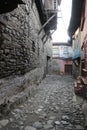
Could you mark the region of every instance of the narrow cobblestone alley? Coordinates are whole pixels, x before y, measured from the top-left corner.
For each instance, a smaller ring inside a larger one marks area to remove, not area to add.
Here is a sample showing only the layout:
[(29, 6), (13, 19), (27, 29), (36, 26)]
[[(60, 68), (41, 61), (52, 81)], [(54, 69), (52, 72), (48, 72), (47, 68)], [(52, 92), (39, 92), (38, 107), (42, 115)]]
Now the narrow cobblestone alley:
[(74, 100), (73, 99), (74, 94), (73, 89), (73, 80), (72, 76), (64, 75), (66, 76), (54, 75), (47, 75), (46, 77), (37, 88), (36, 94), (35, 92), (33, 97), (33, 95), (31, 95), (27, 101), (19, 106), (13, 110), (12, 110), (10, 114), (2, 120), (0, 122), (0, 130), (39, 130), (37, 129), (44, 130), (84, 130), (84, 118), (83, 113), (80, 107), (80, 104), (79, 104)]

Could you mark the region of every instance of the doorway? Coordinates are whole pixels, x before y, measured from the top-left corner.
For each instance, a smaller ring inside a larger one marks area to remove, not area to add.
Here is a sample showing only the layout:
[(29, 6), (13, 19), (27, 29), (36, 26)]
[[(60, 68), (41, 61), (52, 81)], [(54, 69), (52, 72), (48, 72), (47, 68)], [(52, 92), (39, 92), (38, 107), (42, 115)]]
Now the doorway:
[(47, 56), (47, 66), (46, 69), (47, 67), (46, 72), (48, 74), (52, 73), (51, 72), (51, 57)]
[(65, 66), (65, 74), (73, 75), (72, 74), (72, 65), (68, 64), (66, 65)]

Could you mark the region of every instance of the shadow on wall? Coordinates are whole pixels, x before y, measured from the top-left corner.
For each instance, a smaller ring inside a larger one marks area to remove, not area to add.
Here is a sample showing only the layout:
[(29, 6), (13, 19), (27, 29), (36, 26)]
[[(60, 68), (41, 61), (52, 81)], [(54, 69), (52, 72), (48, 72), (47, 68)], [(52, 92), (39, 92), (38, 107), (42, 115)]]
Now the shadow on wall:
[(1, 0), (0, 3), (0, 14), (10, 12), (17, 8), (18, 6), (18, 4), (26, 4), (21, 0)]

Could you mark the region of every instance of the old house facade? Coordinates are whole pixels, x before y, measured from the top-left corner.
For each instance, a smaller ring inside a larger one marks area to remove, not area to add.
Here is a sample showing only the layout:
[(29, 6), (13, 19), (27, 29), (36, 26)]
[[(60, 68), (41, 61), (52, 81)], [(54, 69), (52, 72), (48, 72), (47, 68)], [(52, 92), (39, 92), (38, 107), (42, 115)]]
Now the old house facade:
[(63, 74), (61, 75), (66, 74), (70, 74), (71, 76), (72, 72), (72, 48), (70, 44), (69, 43), (55, 42), (57, 43), (53, 43), (53, 49), (52, 64), (52, 69), (53, 73), (59, 74)]
[[(83, 57), (81, 59), (81, 65), (83, 63), (82, 69), (81, 73), (83, 77), (84, 76), (87, 82), (87, 28), (86, 30), (87, 26), (87, 1), (85, 0), (84, 1), (82, 13), (81, 20), (81, 48), (83, 52)], [(82, 61), (83, 61), (83, 62), (82, 63)]]
[[(42, 0), (27, 0), (23, 2), (23, 1), (19, 0), (18, 4), (17, 1), (13, 1), (13, 3), (10, 1), (2, 1), (0, 4), (2, 8), (0, 8), (0, 97), (1, 105), (5, 100), (6, 104), (9, 100), (10, 104), (12, 103), (11, 98), (12, 96), (16, 97), (16, 95), (25, 91), (26, 90), (27, 94), (24, 94), (26, 98), (35, 85), (32, 84), (38, 84), (46, 74), (47, 72), (47, 66), (49, 63), (51, 59), (52, 54), (51, 41), (51, 34), (50, 30), (55, 30), (57, 25), (57, 5), (61, 2), (56, 0), (52, 3), (51, 4), (49, 0), (48, 1)], [(47, 1), (48, 5), (46, 8), (45, 2)], [(54, 5), (57, 4), (56, 6)], [(20, 95), (19, 98), (21, 97)]]
[[(73, 0), (72, 3), (72, 10), (70, 24), (68, 30), (70, 36), (72, 40), (73, 51), (73, 55), (74, 54), (72, 58), (73, 58), (73, 65), (74, 69), (73, 69), (75, 77), (79, 76), (80, 74), (81, 76), (81, 71), (82, 67), (81, 67), (83, 63), (83, 53), (81, 47), (82, 49), (82, 36), (83, 38), (82, 33), (83, 23), (81, 21), (82, 13), (84, 9), (83, 10), (84, 6), (84, 0), (81, 0), (79, 3), (79, 0)], [(83, 21), (84, 23), (84, 18)]]
[[(77, 29), (79, 28), (79, 32), (77, 36), (79, 36), (80, 33), (80, 42), (79, 44), (81, 53), (80, 54), (80, 58), (79, 62), (78, 61), (78, 56), (75, 60), (79, 63), (79, 66), (78, 67), (79, 73), (76, 78), (74, 84), (74, 90), (75, 94), (76, 94), (82, 97), (83, 98), (83, 104), (82, 106), (84, 114), (85, 120), (85, 127), (87, 127), (87, 102), (84, 102), (85, 101), (87, 100), (87, 0), (80, 0), (82, 1), (77, 0), (73, 0), (72, 3), (72, 13), (69, 29), (69, 33), (72, 38), (74, 34), (75, 35)], [(75, 41), (78, 37), (73, 40)]]
[(81, 52), (81, 32), (79, 27), (75, 32), (73, 36), (72, 37), (72, 47), (73, 53), (72, 53), (73, 67), (73, 72), (72, 70), (73, 75), (75, 78), (80, 75), (80, 66)]

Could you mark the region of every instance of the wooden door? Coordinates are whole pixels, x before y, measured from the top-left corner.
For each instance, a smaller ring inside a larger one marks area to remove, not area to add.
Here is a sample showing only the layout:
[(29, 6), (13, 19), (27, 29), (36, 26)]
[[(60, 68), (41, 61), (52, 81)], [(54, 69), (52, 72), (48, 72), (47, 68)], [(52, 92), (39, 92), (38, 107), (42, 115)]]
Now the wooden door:
[(67, 64), (66, 66), (65, 64), (65, 74), (69, 74), (72, 75), (72, 65), (71, 64)]

